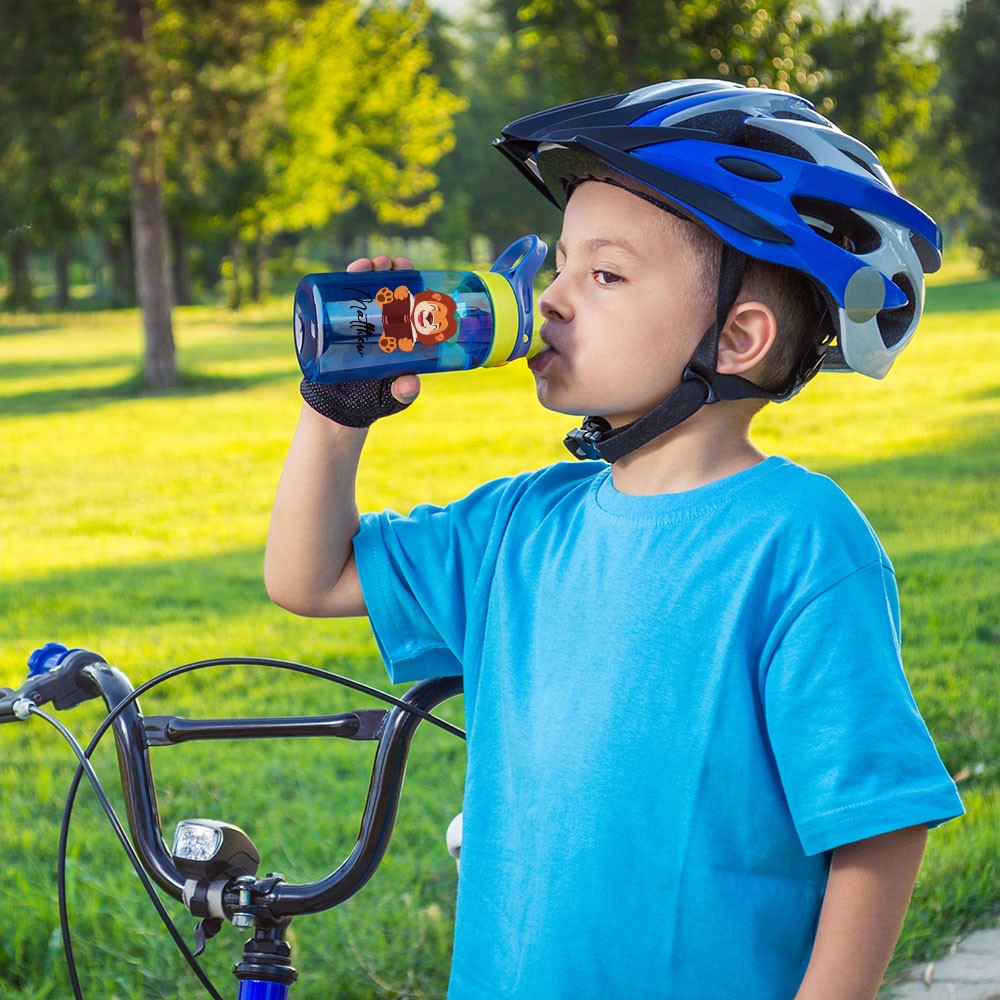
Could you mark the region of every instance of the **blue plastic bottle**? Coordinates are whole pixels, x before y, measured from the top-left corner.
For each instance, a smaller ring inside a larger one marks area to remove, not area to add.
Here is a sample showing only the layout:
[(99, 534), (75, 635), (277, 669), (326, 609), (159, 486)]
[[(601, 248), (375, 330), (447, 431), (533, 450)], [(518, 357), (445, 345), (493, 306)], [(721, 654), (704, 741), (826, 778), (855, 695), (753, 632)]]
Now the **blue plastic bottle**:
[(533, 234), (517, 240), (498, 257), (490, 271), (390, 271), (310, 274), (300, 280), (294, 301), (294, 330), (296, 351), (303, 374), (312, 382), (335, 383), (389, 375), (418, 374), (497, 366), (519, 358), (532, 357), (542, 349), (533, 305), (532, 282), (547, 253), (546, 244)]

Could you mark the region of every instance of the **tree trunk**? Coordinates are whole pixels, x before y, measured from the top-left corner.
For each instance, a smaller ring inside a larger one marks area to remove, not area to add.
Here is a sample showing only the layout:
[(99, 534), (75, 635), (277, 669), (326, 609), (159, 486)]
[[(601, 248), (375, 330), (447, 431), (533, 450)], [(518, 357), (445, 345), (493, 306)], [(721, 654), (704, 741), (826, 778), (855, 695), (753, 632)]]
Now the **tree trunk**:
[(226, 305), (231, 311), (238, 311), (243, 303), (243, 277), (242, 270), (244, 262), (245, 253), (242, 241), (238, 236), (231, 236), (229, 240), (229, 253), (222, 263), (222, 276)]
[(36, 306), (32, 281), (29, 268), (29, 257), (28, 246), (24, 241), (17, 239), (9, 246), (8, 256), (10, 272), (10, 282), (7, 299), (8, 307), (11, 311), (18, 311), (22, 310), (33, 311)]
[(110, 272), (109, 304), (113, 308), (132, 307), (136, 302), (134, 268), (127, 239), (123, 233), (121, 240), (109, 233), (104, 239), (104, 250)]
[(148, 13), (148, 0), (117, 0), (122, 46), (122, 73), (125, 95), (125, 132), (130, 140), (129, 166), (133, 248), (139, 304), (143, 315), (145, 338), (144, 379), (151, 388), (169, 387), (176, 382), (177, 371), (171, 312), (172, 306), (167, 245), (167, 224), (160, 183), (158, 147), (145, 64), (145, 40), (144, 19)]

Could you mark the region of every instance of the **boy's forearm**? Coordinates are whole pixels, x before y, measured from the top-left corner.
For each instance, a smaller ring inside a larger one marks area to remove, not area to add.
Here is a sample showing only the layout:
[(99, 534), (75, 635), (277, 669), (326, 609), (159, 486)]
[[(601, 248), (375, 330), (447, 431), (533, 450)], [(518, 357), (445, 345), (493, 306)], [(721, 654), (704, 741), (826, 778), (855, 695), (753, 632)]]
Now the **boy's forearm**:
[(304, 406), (280, 479), (273, 508), (265, 557), (264, 577), (269, 596), (276, 603), (298, 614), (313, 616), (364, 615), (365, 607), (354, 565), (352, 540), (360, 524), (355, 495), (356, 473), (367, 431), (340, 426)]
[(812, 956), (795, 1000), (872, 1000), (876, 995), (895, 946), (912, 891), (926, 842), (926, 826), (916, 826), (846, 845), (834, 851)]

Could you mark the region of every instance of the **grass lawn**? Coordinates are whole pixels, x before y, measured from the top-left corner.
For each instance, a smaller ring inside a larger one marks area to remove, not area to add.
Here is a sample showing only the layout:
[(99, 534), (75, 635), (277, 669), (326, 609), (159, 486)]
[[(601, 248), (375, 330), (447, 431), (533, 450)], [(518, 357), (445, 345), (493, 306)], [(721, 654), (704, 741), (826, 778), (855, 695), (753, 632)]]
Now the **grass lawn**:
[[(271, 499), (299, 406), (287, 300), (234, 316), (208, 307), (177, 310), (175, 324), (185, 382), (178, 391), (154, 396), (135, 393), (133, 375), (142, 346), (135, 312), (0, 317), (0, 684), (18, 684), (28, 652), (51, 638), (98, 650), (138, 682), (182, 661), (237, 654), (286, 657), (386, 686), (366, 621), (301, 621), (270, 605), (261, 586), (261, 562)], [(757, 443), (834, 476), (867, 512), (895, 563), (901, 587), (906, 664), (915, 695), (952, 773), (959, 777), (969, 816), (934, 832), (893, 970), (935, 953), (948, 939), (1000, 912), (997, 834), (1000, 829), (1000, 695), (998, 598), (1000, 363), (991, 347), (1000, 323), (1000, 282), (984, 282), (966, 265), (956, 263), (935, 278), (919, 335), (884, 382), (825, 375), (789, 405), (768, 408), (757, 421)], [(383, 868), (361, 896), (333, 913), (295, 922), (295, 961), (305, 972), (295, 995), (304, 998), (444, 995), (455, 883), (442, 832), (461, 802), (464, 751), (459, 741), (426, 727), (417, 734), (396, 838)], [(183, 816), (210, 815), (247, 828), (262, 853), (262, 868), (301, 882), (331, 871), (354, 842), (369, 758), (365, 744), (334, 746), (301, 740), (298, 745), (192, 744), (155, 753), (166, 837)], [(523, 364), (496, 371), (427, 378), (421, 402), (403, 419), (383, 421), (372, 430), (359, 489), (361, 507), (409, 509), (417, 500), (447, 501), (488, 478), (560, 459), (568, 419), (539, 409)], [(35, 722), (0, 729), (0, 995), (11, 1000), (69, 996), (59, 943), (53, 876), (60, 812), (74, 762), (54, 732)], [(84, 984), (103, 996), (147, 1000), (196, 996), (196, 986), (171, 948), (86, 794), (71, 836), (71, 903)], [(245, 667), (210, 671), (149, 695), (144, 711), (210, 715), (364, 707), (364, 700), (294, 676)], [(239, 936), (229, 927), (208, 947), (208, 965), (225, 996)], [(100, 719), (94, 704), (62, 717), (84, 739)], [(98, 753), (99, 772), (114, 784), (113, 752)], [(183, 929), (194, 921), (174, 906)]]

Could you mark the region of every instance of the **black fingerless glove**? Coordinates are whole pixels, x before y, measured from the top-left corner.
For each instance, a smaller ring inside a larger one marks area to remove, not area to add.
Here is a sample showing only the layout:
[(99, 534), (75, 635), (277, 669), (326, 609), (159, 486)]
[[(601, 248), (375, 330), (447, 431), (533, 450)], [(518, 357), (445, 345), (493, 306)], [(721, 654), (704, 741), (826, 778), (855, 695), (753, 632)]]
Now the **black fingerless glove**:
[(401, 403), (392, 395), (391, 387), (395, 377), (387, 377), (333, 384), (316, 383), (303, 379), (300, 386), (301, 395), (307, 404), (322, 415), (342, 425), (354, 428), (366, 428), (379, 418), (397, 413), (408, 407), (411, 403)]

